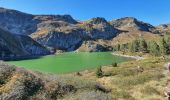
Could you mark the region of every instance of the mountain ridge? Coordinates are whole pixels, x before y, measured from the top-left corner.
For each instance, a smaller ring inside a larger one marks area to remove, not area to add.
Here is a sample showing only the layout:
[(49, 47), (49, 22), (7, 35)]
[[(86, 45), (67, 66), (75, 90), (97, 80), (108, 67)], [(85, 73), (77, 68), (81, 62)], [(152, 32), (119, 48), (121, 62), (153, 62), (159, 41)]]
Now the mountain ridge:
[[(85, 43), (86, 41), (90, 43), (93, 41), (99, 45), (101, 45), (107, 48), (101, 48), (106, 51), (108, 47), (112, 47), (114, 45), (118, 43), (122, 43), (129, 42), (135, 38), (139, 37), (143, 37), (148, 40), (148, 36), (152, 36), (158, 38), (158, 36), (164, 33), (169, 32), (170, 28), (169, 27), (165, 27), (161, 28), (160, 26), (154, 26), (148, 23), (143, 22), (136, 19), (137, 18), (130, 17), (126, 17), (114, 20), (108, 21), (104, 18), (102, 17), (98, 17), (92, 18), (88, 20), (82, 21), (78, 21), (73, 18), (69, 15), (36, 15), (24, 13), (16, 10), (7, 9), (5, 8), (1, 8), (0, 11), (0, 28), (13, 34), (26, 35), (30, 37), (40, 44), (47, 47), (53, 48), (54, 50), (73, 51), (74, 51), (85, 45), (90, 45)], [(95, 45), (93, 49), (95, 49), (90, 51), (102, 51), (97, 49)], [(102, 40), (99, 42), (97, 41)], [(126, 40), (127, 37), (127, 42)], [(121, 39), (126, 39), (124, 40)], [(103, 41), (108, 41), (106, 42)]]

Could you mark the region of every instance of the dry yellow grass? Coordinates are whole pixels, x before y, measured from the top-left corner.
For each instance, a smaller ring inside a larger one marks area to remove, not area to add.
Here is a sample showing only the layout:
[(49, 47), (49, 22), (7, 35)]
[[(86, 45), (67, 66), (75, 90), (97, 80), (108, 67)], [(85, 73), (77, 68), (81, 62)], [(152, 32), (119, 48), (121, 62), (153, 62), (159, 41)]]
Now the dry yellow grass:
[(137, 30), (130, 30), (129, 32), (125, 32), (121, 33), (116, 37), (112, 39), (112, 45), (120, 44), (124, 44), (132, 41), (138, 38), (142, 37), (147, 41), (153, 41), (154, 40), (155, 41), (160, 40), (161, 37), (157, 34), (154, 34), (149, 32), (145, 32)]
[(9, 81), (5, 82), (7, 83), (1, 86), (0, 87), (0, 95), (2, 93), (6, 93), (11, 90), (12, 85), (16, 82), (16, 80), (20, 78), (21, 77), (23, 77), (21, 75), (17, 74), (13, 75), (11, 75), (13, 76), (8, 79), (5, 79)]
[[(88, 73), (79, 72), (82, 74), (81, 78), (86, 78), (84, 79), (91, 77), (91, 80), (95, 80), (107, 89), (110, 89), (111, 91), (112, 96), (117, 100), (165, 100), (166, 98), (164, 94), (166, 84), (170, 79), (170, 73), (165, 73), (166, 69), (165, 71), (164, 64), (166, 63), (170, 60), (170, 56), (166, 56), (166, 59), (162, 59), (158, 57), (150, 57), (150, 56), (146, 58), (147, 59), (136, 61), (130, 61), (119, 64), (118, 63), (118, 67), (107, 66), (103, 66), (103, 68), (102, 69), (104, 73), (110, 73), (110, 76), (105, 76), (102, 78), (97, 78), (95, 77), (95, 73), (91, 73), (96, 71), (95, 70), (89, 71), (90, 76), (89, 76)], [(138, 68), (139, 65), (141, 69)], [(86, 76), (87, 76), (89, 77), (85, 77)]]
[(38, 29), (40, 30), (36, 32), (31, 35), (32, 38), (36, 38), (41, 37), (44, 35), (45, 35), (50, 31), (47, 29)]

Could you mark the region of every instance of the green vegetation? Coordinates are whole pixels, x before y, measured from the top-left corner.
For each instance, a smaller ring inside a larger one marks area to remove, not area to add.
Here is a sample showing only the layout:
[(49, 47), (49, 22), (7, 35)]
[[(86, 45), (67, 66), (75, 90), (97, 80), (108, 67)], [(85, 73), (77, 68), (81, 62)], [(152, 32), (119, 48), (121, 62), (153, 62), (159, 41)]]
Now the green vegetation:
[(163, 37), (160, 42), (160, 50), (163, 55), (169, 54), (168, 53), (168, 44)]
[(96, 72), (96, 76), (99, 78), (103, 77), (103, 73), (101, 65), (100, 67), (98, 67)]
[(162, 40), (154, 41), (146, 41), (145, 39), (141, 38), (135, 40), (129, 43), (123, 44), (120, 45), (120, 44), (114, 46), (113, 49), (114, 51), (118, 51), (129, 52), (134, 53), (138, 52), (143, 53), (148, 53), (154, 56), (167, 55), (169, 55), (170, 53), (170, 36), (165, 36), (160, 39)]
[(141, 91), (143, 94), (150, 95), (157, 94), (155, 95), (160, 95), (161, 93), (154, 87), (152, 87), (148, 85), (147, 86), (143, 86), (145, 87), (141, 89)]
[(165, 98), (163, 93), (164, 93), (165, 84), (169, 81), (170, 77), (169, 78), (169, 73), (165, 74), (165, 70), (163, 66), (166, 63), (170, 60), (170, 58), (166, 56), (166, 59), (162, 59), (159, 57), (154, 57), (152, 56), (151, 58), (147, 58), (143, 60), (135, 61), (130, 61), (119, 64), (119, 67), (110, 67), (113, 65), (111, 65), (107, 67), (103, 67), (103, 73), (110, 73), (110, 76), (106, 76), (97, 80), (102, 80), (102, 83), (104, 83), (106, 87), (107, 88), (111, 88), (113, 97), (115, 100), (119, 99), (124, 100), (155, 100), (156, 97), (159, 100), (164, 100)]
[(116, 62), (114, 63), (112, 63), (113, 68), (114, 67), (117, 67), (118, 66)]
[(139, 50), (139, 41), (137, 40), (135, 40), (129, 44), (129, 50), (132, 52), (138, 52)]
[(66, 53), (58, 55), (53, 55), (42, 57), (38, 59), (27, 60), (15, 61), (7, 62), (13, 64), (14, 64), (18, 66), (33, 70), (38, 71), (50, 73), (66, 73), (79, 71), (89, 69), (93, 69), (97, 67), (97, 66), (106, 65), (112, 64), (114, 62), (118, 63), (129, 60), (128, 59), (128, 58), (121, 57), (117, 56), (114, 56), (110, 53), (112, 52), (99, 52), (93, 53), (84, 52), (80, 53)]
[(146, 41), (142, 38), (139, 40), (139, 51), (144, 53), (148, 52), (148, 46)]
[(150, 44), (149, 47), (149, 53), (155, 56), (159, 56), (160, 54), (160, 49), (158, 44), (154, 41), (153, 41), (148, 44)]

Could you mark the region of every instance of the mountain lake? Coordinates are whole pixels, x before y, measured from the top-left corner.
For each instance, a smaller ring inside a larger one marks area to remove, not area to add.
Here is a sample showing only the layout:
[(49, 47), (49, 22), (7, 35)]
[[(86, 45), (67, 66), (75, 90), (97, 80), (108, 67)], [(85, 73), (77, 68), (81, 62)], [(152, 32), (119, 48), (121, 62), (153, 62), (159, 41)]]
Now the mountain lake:
[(114, 62), (119, 63), (130, 60), (128, 58), (117, 56), (112, 55), (111, 52), (95, 52), (91, 53), (87, 52), (81, 52), (77, 53), (73, 52), (68, 52), (70, 53), (66, 53), (55, 55), (51, 55), (45, 56), (35, 59), (12, 61), (8, 61), (7, 63), (11, 64), (31, 70), (36, 71), (44, 72), (46, 73), (61, 74), (73, 72), (76, 72), (88, 69), (93, 69), (101, 65), (108, 65), (114, 63)]

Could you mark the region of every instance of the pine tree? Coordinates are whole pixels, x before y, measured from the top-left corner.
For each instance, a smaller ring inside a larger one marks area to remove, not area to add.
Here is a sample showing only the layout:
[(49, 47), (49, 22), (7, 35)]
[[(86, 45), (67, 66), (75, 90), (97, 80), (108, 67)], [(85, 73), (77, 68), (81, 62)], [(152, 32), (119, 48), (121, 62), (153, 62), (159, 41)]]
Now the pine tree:
[(139, 51), (142, 52), (146, 53), (148, 48), (146, 41), (142, 38), (139, 40)]
[(129, 48), (131, 52), (138, 52), (139, 50), (139, 41), (137, 40), (132, 41), (129, 45), (130, 47)]
[(168, 45), (165, 40), (165, 38), (162, 38), (160, 42), (160, 50), (163, 55), (169, 54), (168, 53)]
[(168, 50), (167, 53), (170, 54), (170, 36), (168, 35), (166, 39), (166, 41), (168, 48), (167, 46)]
[(157, 56), (161, 55), (160, 54), (160, 49), (158, 44), (154, 41), (153, 41), (149, 43), (149, 51), (152, 55)]

